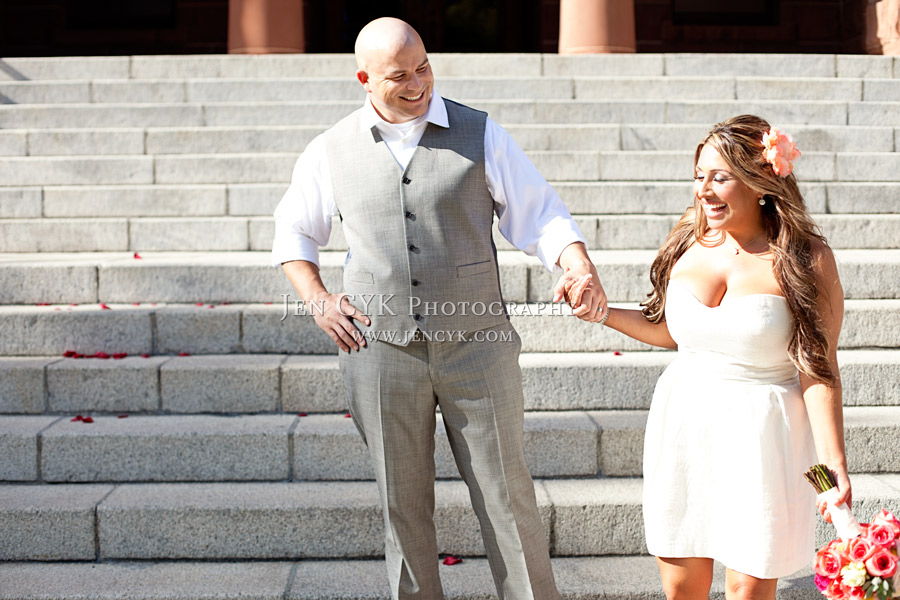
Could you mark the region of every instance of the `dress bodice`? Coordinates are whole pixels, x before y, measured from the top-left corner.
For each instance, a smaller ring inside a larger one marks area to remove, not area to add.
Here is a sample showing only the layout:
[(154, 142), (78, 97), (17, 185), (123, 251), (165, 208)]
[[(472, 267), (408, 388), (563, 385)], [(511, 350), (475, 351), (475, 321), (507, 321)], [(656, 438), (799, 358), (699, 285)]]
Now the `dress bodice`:
[(708, 367), (717, 369), (711, 374), (731, 379), (750, 380), (762, 383), (778, 383), (797, 377), (797, 370), (789, 358), (788, 347), (794, 327), (785, 297), (768, 294), (756, 294), (730, 299), (715, 307), (704, 305), (680, 280), (670, 279), (666, 301), (666, 321), (670, 334), (678, 345), (679, 358), (700, 360)]

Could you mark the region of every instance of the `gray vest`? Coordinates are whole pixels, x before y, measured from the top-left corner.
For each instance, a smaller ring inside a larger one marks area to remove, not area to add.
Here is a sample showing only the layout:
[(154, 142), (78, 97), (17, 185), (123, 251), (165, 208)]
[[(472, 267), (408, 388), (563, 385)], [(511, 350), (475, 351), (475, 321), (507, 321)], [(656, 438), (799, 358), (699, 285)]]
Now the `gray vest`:
[(445, 128), (429, 123), (406, 170), (402, 170), (376, 129), (362, 131), (359, 109), (325, 132), (324, 137), (334, 192), (349, 250), (344, 269), (344, 289), (355, 305), (372, 318), (371, 330), (406, 333), (394, 342), (404, 344), (417, 328), (427, 333), (475, 331), (498, 325), (508, 320), (500, 288), (495, 246), (492, 239), (493, 201), (485, 181), (484, 146), (486, 114), (445, 99), (450, 127)]

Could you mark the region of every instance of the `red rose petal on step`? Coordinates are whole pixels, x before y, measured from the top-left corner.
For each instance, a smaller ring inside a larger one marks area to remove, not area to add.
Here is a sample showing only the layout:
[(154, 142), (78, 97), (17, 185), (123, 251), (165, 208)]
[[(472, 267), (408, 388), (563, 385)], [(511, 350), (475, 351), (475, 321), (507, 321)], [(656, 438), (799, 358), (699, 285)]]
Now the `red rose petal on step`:
[(103, 352), (98, 352), (92, 356), (93, 358), (102, 359), (109, 359), (110, 357), (111, 356), (107, 353)]
[(133, 306), (140, 306), (140, 303), (139, 302), (135, 302), (134, 301)]
[(70, 306), (73, 306), (71, 307), (77, 306), (77, 303), (70, 303), (69, 307)]
[(84, 417), (82, 415), (78, 415), (69, 421), (74, 422), (78, 422), (83, 421)]
[(129, 355), (126, 353), (114, 353), (112, 356), (113, 359), (123, 359), (127, 357)]
[(226, 306), (226, 305), (230, 305), (232, 303), (228, 302), (222, 302), (221, 305)]
[(307, 417), (308, 415), (308, 413), (302, 412), (303, 413), (298, 413), (297, 417)]
[(111, 310), (111, 308), (107, 305), (104, 303), (100, 303), (100, 305), (99, 305), (102, 310)]
[(136, 251), (133, 255), (133, 258), (136, 259), (140, 259), (142, 258)]
[(76, 353), (77, 352), (73, 351), (69, 350), (70, 351), (66, 351), (63, 355), (63, 357), (68, 358), (74, 357)]
[(445, 565), (451, 566), (463, 562), (463, 559), (455, 557), (451, 555), (444, 558), (442, 562)]
[(151, 356), (152, 355), (148, 354), (145, 353), (141, 355), (143, 359), (144, 358), (150, 358)]
[(344, 415), (344, 418), (352, 418), (352, 415), (349, 413), (348, 413)]
[(93, 421), (92, 417), (84, 417), (82, 420), (83, 423), (93, 423)]
[(271, 302), (265, 302), (265, 305), (270, 305), (273, 303)]
[(180, 357), (187, 357), (191, 356), (191, 354), (187, 352), (182, 352), (177, 355)]
[(50, 303), (36, 303), (36, 306), (50, 306)]
[(121, 414), (123, 415), (118, 415), (118, 417), (116, 418), (123, 419), (127, 418), (130, 416), (126, 414)]
[(619, 351), (615, 351), (613, 352), (614, 356), (620, 356), (623, 354)]
[(214, 309), (215, 307), (215, 306), (211, 304), (209, 305), (208, 306), (209, 309)]
[(195, 305), (199, 307), (200, 307), (204, 306), (204, 303), (202, 302), (197, 302)]
[(84, 358), (84, 355), (79, 353), (74, 353), (71, 358), (77, 359)]

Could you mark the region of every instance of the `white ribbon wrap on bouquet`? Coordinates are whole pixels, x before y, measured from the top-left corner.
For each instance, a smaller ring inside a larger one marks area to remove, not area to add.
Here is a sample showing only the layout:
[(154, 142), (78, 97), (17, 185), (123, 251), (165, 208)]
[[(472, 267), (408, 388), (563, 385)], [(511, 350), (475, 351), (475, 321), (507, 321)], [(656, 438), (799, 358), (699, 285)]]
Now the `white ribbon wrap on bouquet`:
[(838, 537), (844, 540), (849, 540), (862, 534), (862, 529), (846, 503), (836, 506), (835, 501), (839, 494), (837, 487), (834, 487), (818, 495), (818, 498), (825, 501), (832, 519), (832, 523), (836, 529)]

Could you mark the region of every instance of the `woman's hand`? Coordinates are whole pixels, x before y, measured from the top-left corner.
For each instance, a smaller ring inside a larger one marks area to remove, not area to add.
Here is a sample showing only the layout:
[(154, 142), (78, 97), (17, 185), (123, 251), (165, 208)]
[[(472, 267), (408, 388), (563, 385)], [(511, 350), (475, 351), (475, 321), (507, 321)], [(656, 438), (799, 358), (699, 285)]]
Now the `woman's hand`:
[[(837, 497), (833, 502), (835, 506), (846, 504), (847, 508), (852, 510), (852, 488), (846, 468), (832, 469), (829, 467), (835, 479), (837, 485), (838, 493)], [(832, 518), (828, 508), (828, 503), (821, 498), (817, 498), (816, 503), (818, 510), (822, 515), (826, 522), (832, 523)]]

